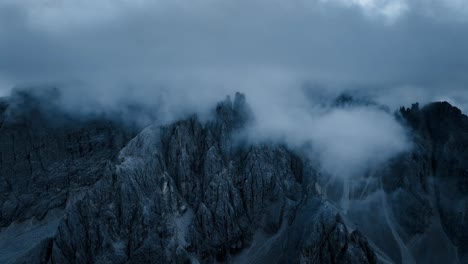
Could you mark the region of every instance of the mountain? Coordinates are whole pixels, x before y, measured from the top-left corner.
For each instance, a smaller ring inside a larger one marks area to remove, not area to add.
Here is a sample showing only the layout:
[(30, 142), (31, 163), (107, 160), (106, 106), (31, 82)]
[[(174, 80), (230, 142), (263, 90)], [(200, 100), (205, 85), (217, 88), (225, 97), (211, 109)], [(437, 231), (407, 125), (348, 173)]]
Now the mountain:
[[(47, 101), (26, 93), (18, 93), (0, 103), (0, 263), (325, 263), (468, 263), (468, 221), (464, 218), (468, 208), (468, 118), (448, 103), (432, 103), (421, 108), (417, 105), (402, 109), (394, 115), (410, 132), (414, 147), (363, 176), (364, 183), (357, 182), (350, 189), (348, 210), (344, 212), (339, 203), (343, 195), (333, 195), (343, 189), (343, 183), (330, 183), (328, 177), (317, 167), (317, 161), (300, 151), (275, 142), (251, 143), (235, 137), (254, 119), (243, 94), (238, 94), (219, 103), (209, 121), (201, 121), (196, 115), (167, 125), (153, 125), (140, 130), (105, 116), (79, 118), (62, 112)], [(353, 99), (346, 97), (346, 106)]]

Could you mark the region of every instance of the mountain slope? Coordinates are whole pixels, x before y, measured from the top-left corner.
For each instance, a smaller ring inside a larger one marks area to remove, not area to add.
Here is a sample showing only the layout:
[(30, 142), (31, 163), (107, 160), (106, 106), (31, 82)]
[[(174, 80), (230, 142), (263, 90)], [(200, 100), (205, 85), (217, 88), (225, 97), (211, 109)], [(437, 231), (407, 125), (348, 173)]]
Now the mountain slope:
[[(402, 123), (410, 129), (414, 144), (412, 151), (396, 157), (380, 168), (368, 173), (366, 186), (358, 182), (351, 189), (349, 211), (340, 211), (337, 201), (319, 186), (327, 175), (320, 173), (316, 160), (276, 142), (249, 144), (237, 136), (252, 120), (252, 115), (243, 95), (239, 94), (218, 104), (210, 121), (202, 122), (195, 116), (164, 126), (153, 125), (138, 133), (122, 124), (102, 117), (77, 121), (54, 109), (44, 108), (41, 101), (20, 93), (13, 107), (11, 102), (2, 103), (0, 124), (1, 208), (0, 256), (2, 263), (348, 263), (436, 263), (442, 259), (466, 263), (467, 228), (464, 216), (467, 210), (466, 166), (467, 118), (457, 109), (445, 103), (435, 103), (422, 108), (401, 109), (397, 116)], [(428, 254), (423, 248), (431, 248), (433, 254)]]

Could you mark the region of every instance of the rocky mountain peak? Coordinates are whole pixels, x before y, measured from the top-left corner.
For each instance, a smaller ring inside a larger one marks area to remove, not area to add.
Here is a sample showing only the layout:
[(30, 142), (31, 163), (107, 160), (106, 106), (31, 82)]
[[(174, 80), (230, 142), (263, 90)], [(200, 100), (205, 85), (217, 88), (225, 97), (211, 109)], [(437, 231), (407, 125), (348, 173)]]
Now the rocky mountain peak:
[[(350, 209), (345, 213), (327, 193), (340, 191), (327, 185), (319, 192), (318, 180), (324, 177), (315, 160), (281, 144), (270, 143), (236, 145), (232, 137), (254, 119), (244, 94), (237, 93), (233, 100), (229, 97), (216, 105), (211, 121), (202, 122), (193, 116), (165, 125), (151, 125), (135, 135), (120, 124), (101, 118), (78, 126), (44, 127), (40, 132), (22, 119), (3, 123), (0, 129), (0, 261), (4, 263), (326, 263), (370, 263), (387, 262), (404, 263), (419, 258), (430, 261), (420, 253), (421, 248), (441, 246), (433, 241), (440, 241), (447, 247), (439, 249), (438, 256), (462, 263), (466, 260), (465, 238), (468, 231), (463, 214), (467, 199), (467, 169), (465, 116), (445, 102), (401, 110), (401, 116), (412, 128), (416, 147), (409, 153), (404, 153), (368, 175), (367, 182), (353, 182), (355, 188), (349, 192)], [(447, 122), (457, 129), (443, 132), (440, 123)]]
[(244, 94), (237, 92), (234, 97), (234, 101), (232, 101), (230, 96), (227, 96), (225, 100), (217, 104), (215, 111), (216, 115), (216, 120), (224, 124), (227, 128), (232, 129), (238, 129), (244, 127), (249, 121), (249, 120), (253, 119), (253, 115), (249, 106), (247, 102)]

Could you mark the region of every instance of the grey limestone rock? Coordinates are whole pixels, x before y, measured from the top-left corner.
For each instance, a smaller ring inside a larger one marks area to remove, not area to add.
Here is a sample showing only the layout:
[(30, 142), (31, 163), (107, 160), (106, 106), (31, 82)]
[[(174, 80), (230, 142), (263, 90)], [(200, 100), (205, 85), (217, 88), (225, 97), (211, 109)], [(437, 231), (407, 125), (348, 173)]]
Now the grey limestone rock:
[[(457, 251), (457, 255), (443, 254), (439, 255), (461, 263), (467, 263), (467, 172), (468, 120), (459, 110), (445, 103), (435, 103), (421, 108), (401, 109), (398, 117), (410, 130), (414, 144), (412, 151), (396, 157), (369, 176), (379, 179), (359, 192), (372, 210), (386, 204), (385, 210), (361, 211), (356, 207), (347, 214), (343, 214), (336, 204), (323, 195), (318, 185), (320, 175), (314, 161), (301, 153), (278, 143), (250, 143), (239, 138), (242, 131), (254, 118), (242, 94), (224, 100), (215, 107), (212, 118), (203, 123), (195, 115), (167, 125), (152, 125), (137, 133), (123, 124), (102, 117), (74, 119), (36, 98), (20, 93), (14, 101), (0, 102), (0, 255), (5, 263), (318, 263), (372, 263), (385, 262), (406, 263), (412, 258), (402, 253), (399, 239), (416, 262), (425, 261), (422, 249), (441, 234)], [(34, 237), (29, 243), (14, 251), (3, 241), (16, 241), (11, 237)], [(382, 233), (371, 232), (378, 226)], [(368, 220), (365, 225), (357, 215)], [(356, 193), (350, 198), (358, 201)], [(386, 236), (396, 232), (398, 236)]]

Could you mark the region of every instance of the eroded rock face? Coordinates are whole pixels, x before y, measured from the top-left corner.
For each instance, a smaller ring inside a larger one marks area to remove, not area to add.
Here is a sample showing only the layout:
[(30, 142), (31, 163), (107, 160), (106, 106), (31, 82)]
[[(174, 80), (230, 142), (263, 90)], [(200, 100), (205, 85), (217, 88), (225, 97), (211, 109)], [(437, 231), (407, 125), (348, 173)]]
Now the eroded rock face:
[(121, 151), (118, 164), (70, 211), (53, 239), (49, 261), (53, 263), (85, 263), (89, 262), (108, 263), (183, 263), (192, 261), (207, 263), (233, 261), (235, 256), (250, 245), (256, 232), (275, 234), (288, 219), (292, 219), (306, 194), (302, 167), (300, 159), (283, 146), (266, 145), (254, 146), (235, 146), (230, 136), (244, 122), (243, 95), (237, 95), (234, 102), (227, 100), (217, 107), (215, 120), (203, 125), (194, 117), (163, 127), (151, 127), (144, 130)]
[[(57, 145), (43, 144), (37, 148), (41, 153), (60, 152), (55, 156), (47, 155), (47, 169), (41, 175), (43, 184), (15, 185), (22, 194), (37, 188), (48, 191), (37, 194), (31, 206), (13, 210), (11, 205), (4, 205), (9, 216), (0, 218), (5, 226), (13, 221), (20, 222), (29, 218), (39, 218), (35, 213), (45, 214), (53, 208), (63, 208), (72, 190), (80, 188), (82, 195), (69, 203), (54, 232), (46, 236), (27, 251), (8, 259), (12, 263), (213, 263), (217, 262), (262, 263), (269, 258), (275, 263), (317, 263), (326, 255), (332, 261), (348, 260), (355, 264), (364, 259), (369, 263), (375, 263), (375, 257), (362, 236), (348, 230), (334, 207), (328, 204), (314, 190), (315, 171), (311, 164), (280, 144), (247, 144), (232, 137), (249, 122), (251, 116), (243, 95), (237, 94), (234, 100), (227, 99), (216, 107), (213, 120), (201, 123), (196, 116), (165, 126), (151, 126), (141, 132), (116, 154), (114, 150), (124, 143), (126, 133), (122, 132), (121, 140), (117, 142), (115, 128), (109, 129), (114, 133), (109, 135), (105, 128), (83, 127), (84, 135), (77, 132), (83, 130), (72, 128), (70, 134), (77, 133), (79, 138), (71, 136), (61, 130), (54, 130), (57, 134), (45, 134)], [(271, 245), (284, 244), (283, 250), (256, 251), (256, 247), (266, 242)], [(33, 179), (37, 169), (21, 171), (27, 182)], [(65, 190), (66, 194), (61, 203), (50, 203), (61, 193), (55, 189)], [(61, 174), (53, 174), (49, 168), (59, 162)], [(78, 150), (63, 154), (60, 144)], [(75, 167), (66, 162), (75, 162), (80, 169), (74, 175), (69, 172)], [(10, 124), (9, 133), (24, 133)], [(23, 168), (24, 163), (11, 163), (11, 168)], [(94, 138), (101, 138), (102, 145), (93, 146)], [(5, 136), (3, 144), (12, 144), (11, 139)], [(42, 210), (36, 209), (35, 204), (46, 204)], [(276, 239), (293, 233), (288, 239)]]
[[(0, 103), (0, 163), (1, 191), (0, 240), (10, 241), (19, 234), (36, 234), (29, 244), (2, 259), (5, 263), (321, 263), (376, 263), (380, 261), (392, 261), (396, 263), (434, 263), (439, 258), (423, 259), (424, 247), (434, 248), (441, 244), (429, 245), (428, 241), (447, 239), (449, 247), (439, 255), (466, 264), (467, 227), (464, 219), (467, 209), (466, 166), (467, 118), (449, 104), (441, 103), (401, 110), (400, 120), (410, 128), (414, 144), (411, 152), (402, 154), (372, 173), (374, 180), (350, 194), (351, 206), (348, 214), (342, 212), (323, 195), (316, 181), (320, 178), (315, 161), (278, 143), (251, 144), (239, 139), (238, 134), (253, 119), (243, 95), (237, 94), (233, 100), (228, 99), (218, 104), (210, 121), (202, 122), (195, 116), (168, 125), (148, 127), (136, 135), (121, 124), (100, 118), (71, 122), (51, 122), (51, 116), (39, 108), (30, 107), (13, 117), (9, 103)], [(13, 250), (0, 241), (0, 253)], [(362, 206), (352, 206), (359, 201), (366, 201), (365, 211)]]
[[(50, 115), (47, 109), (36, 104), (35, 98), (20, 93), (15, 95), (10, 104), (4, 103), (0, 113), (0, 227), (6, 227), (14, 221), (23, 221), (33, 217), (40, 220), (52, 209), (64, 208), (68, 200), (83, 189), (90, 186), (103, 177), (105, 168), (116, 156), (118, 152), (132, 136), (131, 132), (110, 121), (100, 120), (90, 120), (86, 121), (74, 120), (64, 115)], [(55, 118), (63, 120), (52, 120)]]
[[(401, 113), (412, 129), (414, 137), (415, 147), (412, 153), (396, 166), (398, 178), (385, 177), (387, 190), (399, 188), (403, 190), (402, 195), (406, 201), (407, 207), (402, 210), (396, 209), (398, 222), (400, 222), (408, 234), (420, 234), (426, 232), (433, 222), (434, 217), (438, 219), (446, 235), (457, 248), (458, 258), (461, 263), (468, 263), (468, 222), (466, 218), (468, 211), (468, 117), (462, 114), (458, 108), (452, 106), (446, 102), (431, 103), (421, 109), (416, 104), (410, 109), (402, 109)], [(399, 202), (394, 200), (393, 204)]]

